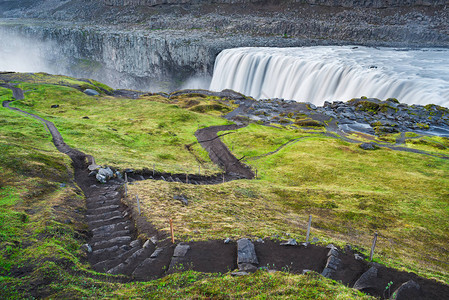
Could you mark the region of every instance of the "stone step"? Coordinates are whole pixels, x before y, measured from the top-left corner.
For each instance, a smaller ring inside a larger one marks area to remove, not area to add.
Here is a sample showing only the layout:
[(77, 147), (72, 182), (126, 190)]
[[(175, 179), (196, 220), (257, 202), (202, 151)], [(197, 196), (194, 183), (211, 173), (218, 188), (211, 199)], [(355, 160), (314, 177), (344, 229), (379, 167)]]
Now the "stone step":
[(122, 216), (122, 214), (120, 211), (116, 210), (113, 210), (115, 211), (104, 213), (92, 215), (86, 215), (87, 220), (90, 222), (90, 221), (103, 220), (111, 218), (115, 216)]
[(125, 221), (128, 221), (122, 216), (115, 216), (105, 220), (101, 219), (94, 221), (89, 222), (89, 228), (93, 229), (96, 228), (103, 226), (110, 225), (118, 223)]
[(132, 224), (128, 221), (124, 221), (122, 222), (116, 223), (108, 225), (101, 226), (93, 229), (92, 230), (93, 235), (95, 236), (102, 233), (108, 233), (116, 231), (118, 231), (126, 229), (125, 227), (129, 226)]
[(100, 233), (100, 232), (93, 236), (90, 242), (92, 244), (93, 244), (100, 241), (109, 240), (109, 239), (121, 236), (131, 235), (130, 230), (126, 229), (128, 230), (123, 230), (117, 231), (110, 233)]
[[(163, 252), (167, 252), (167, 248), (156, 248), (151, 255), (138, 265), (133, 272), (132, 275), (134, 278), (143, 279), (147, 279), (153, 274), (157, 274), (158, 271), (163, 272), (162, 267), (163, 262), (164, 258), (164, 254), (169, 254)], [(167, 260), (167, 264), (170, 263), (170, 255)], [(162, 270), (157, 270), (159, 266)], [(165, 264), (164, 267), (168, 267)]]
[(108, 206), (91, 209), (88, 209), (87, 212), (88, 215), (102, 214), (104, 213), (111, 212), (115, 211), (119, 209), (119, 205), (112, 205)]
[(93, 265), (94, 270), (98, 272), (105, 272), (105, 273), (115, 267), (122, 263), (130, 256), (135, 252), (141, 248), (139, 247), (134, 247), (126, 251), (125, 251), (119, 254), (115, 257), (111, 259), (106, 259), (97, 263)]
[(187, 253), (190, 249), (190, 246), (186, 244), (178, 244), (174, 250), (173, 256), (170, 263), (168, 271), (169, 274), (174, 272), (177, 271), (182, 271), (182, 267), (179, 267), (185, 265), (185, 257)]
[(134, 271), (136, 267), (142, 263), (142, 261), (150, 255), (154, 249), (154, 245), (149, 241), (147, 241), (142, 248), (141, 248), (128, 257), (127, 259), (116, 267), (109, 270), (107, 273), (114, 274), (118, 274), (131, 275)]
[(121, 236), (109, 239), (110, 240), (105, 240), (99, 241), (91, 245), (93, 249), (97, 250), (109, 247), (116, 245), (123, 245), (131, 243), (132, 237), (128, 235), (124, 235), (126, 236)]
[(113, 205), (120, 205), (120, 203), (121, 203), (119, 198), (115, 199), (101, 200), (95, 202), (91, 202), (86, 205), (86, 206), (88, 210), (93, 209), (105, 207)]

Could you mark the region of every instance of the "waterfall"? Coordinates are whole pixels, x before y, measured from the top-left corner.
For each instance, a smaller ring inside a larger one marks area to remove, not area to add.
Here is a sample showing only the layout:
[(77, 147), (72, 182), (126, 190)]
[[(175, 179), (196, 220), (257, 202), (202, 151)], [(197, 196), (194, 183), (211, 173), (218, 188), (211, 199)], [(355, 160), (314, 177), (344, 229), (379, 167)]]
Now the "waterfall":
[(384, 48), (322, 46), (320, 47), (283, 48), (239, 48), (223, 50), (217, 57), (210, 89), (216, 91), (231, 89), (258, 99), (269, 98), (281, 98), (314, 103), (320, 105), (325, 101), (344, 101), (363, 96), (382, 99), (395, 98), (402, 102), (410, 104), (436, 104), (449, 107), (449, 49), (425, 49), (415, 50)]

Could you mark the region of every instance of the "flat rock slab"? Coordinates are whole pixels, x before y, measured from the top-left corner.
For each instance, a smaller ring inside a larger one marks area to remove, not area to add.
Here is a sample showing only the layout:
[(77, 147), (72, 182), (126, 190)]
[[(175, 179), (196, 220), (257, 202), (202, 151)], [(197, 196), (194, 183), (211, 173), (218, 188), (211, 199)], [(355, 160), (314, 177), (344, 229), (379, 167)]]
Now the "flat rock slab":
[(356, 281), (353, 287), (354, 289), (361, 290), (376, 287), (376, 283), (378, 271), (376, 267), (371, 267), (369, 270), (362, 274), (360, 278)]
[(259, 264), (255, 250), (254, 244), (248, 239), (244, 238), (246, 239), (241, 239), (237, 241), (237, 247), (238, 251), (237, 262), (239, 264), (246, 263), (255, 264)]

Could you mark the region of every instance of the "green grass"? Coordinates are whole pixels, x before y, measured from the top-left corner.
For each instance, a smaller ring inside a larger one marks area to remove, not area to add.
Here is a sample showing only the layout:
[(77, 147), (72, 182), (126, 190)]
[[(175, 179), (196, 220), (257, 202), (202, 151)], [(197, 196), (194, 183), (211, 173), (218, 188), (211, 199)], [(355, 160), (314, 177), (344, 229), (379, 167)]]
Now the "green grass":
[[(208, 155), (196, 142), (194, 132), (203, 126), (227, 124), (226, 120), (218, 118), (212, 115), (185, 110), (174, 104), (160, 103), (164, 98), (160, 96), (147, 97), (140, 99), (119, 99), (103, 95), (99, 97), (90, 97), (70, 87), (41, 84), (39, 85), (25, 83), (20, 86), (28, 91), (24, 100), (15, 102), (15, 106), (37, 114), (54, 122), (68, 145), (75, 147), (95, 157), (98, 164), (108, 164), (120, 168), (133, 168), (137, 169), (150, 168), (155, 164), (156, 170), (177, 173), (195, 173), (200, 162), (204, 171), (210, 175), (219, 171), (210, 161)], [(50, 108), (54, 104), (58, 104), (58, 108)], [(189, 151), (186, 146), (191, 147)]]
[[(253, 124), (221, 138), (238, 158), (245, 156), (245, 161), (258, 171), (258, 179), (234, 181), (219, 185), (203, 186), (147, 181), (130, 187), (130, 194), (140, 194), (143, 216), (161, 230), (168, 230), (167, 217), (173, 218), (177, 240), (198, 240), (224, 237), (270, 237), (303, 239), (309, 213), (313, 216), (312, 235), (318, 237), (322, 243), (351, 244), (364, 253), (368, 252), (373, 232), (379, 232), (375, 261), (449, 283), (447, 242), (449, 238), (448, 161), (423, 155), (389, 150), (364, 151), (354, 144), (320, 134), (323, 130), (266, 127)], [(5, 175), (0, 178), (0, 293), (14, 299), (36, 295), (57, 298), (78, 297), (95, 298), (135, 296), (145, 298), (225, 298), (219, 287), (226, 286), (231, 297), (289, 298), (300, 294), (306, 299), (330, 299), (342, 292), (342, 299), (358, 299), (362, 296), (322, 277), (259, 272), (247, 277), (234, 278), (228, 275), (185, 272), (147, 283), (118, 284), (114, 276), (102, 276), (89, 271), (79, 247), (84, 242), (86, 226), (82, 223), (84, 203), (71, 179), (73, 171), (68, 158), (56, 151), (44, 126), (35, 120), (2, 108), (0, 112), (0, 171)], [(39, 84), (27, 77), (19, 86), (27, 90), (25, 99), (12, 104), (53, 121), (69, 145), (94, 156), (98, 163), (121, 168), (152, 168), (153, 163), (161, 171), (195, 173), (199, 160), (210, 173), (218, 172), (192, 134), (199, 128), (228, 123), (218, 117), (233, 107), (219, 99), (188, 94), (169, 100), (159, 96), (146, 96), (136, 100), (111, 98), (103, 93), (97, 97), (86, 96), (75, 87), (59, 86), (52, 76), (38, 74)], [(448, 156), (448, 150), (436, 145), (448, 143), (444, 138), (422, 137), (423, 142), (406, 145)], [(189, 200), (189, 207), (172, 198), (176, 194), (185, 194)], [(0, 88), (0, 101), (11, 99), (11, 91)], [(77, 80), (66, 78), (72, 86), (78, 85)], [(366, 136), (354, 136), (357, 140), (369, 140)], [(286, 143), (298, 139), (273, 153)], [(407, 134), (408, 142), (415, 135)], [(60, 108), (49, 108), (57, 103)]]
[[(253, 124), (221, 138), (237, 157), (244, 157), (249, 165), (258, 170), (258, 180), (231, 182), (218, 186), (192, 186), (176, 183), (145, 182), (131, 188), (129, 192), (138, 194), (142, 199), (144, 215), (161, 230), (168, 231), (167, 217), (173, 218), (178, 240), (197, 240), (230, 236), (236, 238), (246, 236), (262, 238), (276, 236), (286, 239), (290, 236), (304, 241), (307, 220), (310, 213), (313, 217), (313, 235), (323, 240), (341, 245), (349, 243), (367, 253), (375, 230), (380, 234), (375, 257), (382, 263), (448, 282), (449, 274), (446, 262), (449, 255), (444, 249), (449, 237), (449, 195), (447, 191), (449, 184), (449, 161), (418, 154), (395, 151), (383, 148), (375, 151), (364, 151), (354, 144), (314, 133), (290, 129), (269, 128)], [(176, 194), (185, 194), (189, 200), (189, 206), (182, 206), (180, 202), (172, 198)], [(271, 155), (263, 156), (277, 149), (282, 145), (295, 138), (300, 139)]]

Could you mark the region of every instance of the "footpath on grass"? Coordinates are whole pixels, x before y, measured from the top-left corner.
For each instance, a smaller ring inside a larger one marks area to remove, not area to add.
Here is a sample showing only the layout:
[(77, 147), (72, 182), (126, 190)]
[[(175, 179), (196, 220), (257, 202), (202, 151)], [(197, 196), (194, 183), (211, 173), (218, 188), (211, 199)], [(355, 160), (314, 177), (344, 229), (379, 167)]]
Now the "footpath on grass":
[[(233, 276), (243, 276), (259, 270), (272, 271), (286, 271), (298, 274), (302, 274), (312, 271), (374, 296), (382, 298), (407, 299), (449, 299), (449, 286), (413, 274), (385, 267), (376, 263), (371, 263), (348, 246), (343, 249), (338, 249), (332, 245), (320, 246), (307, 243), (297, 243), (294, 239), (283, 243), (267, 239), (254, 241), (244, 238), (237, 240), (214, 240), (198, 242), (172, 243), (165, 233), (156, 231), (152, 225), (137, 214), (135, 208), (125, 206), (121, 200), (124, 195), (123, 180), (117, 177), (104, 184), (98, 184), (94, 178), (89, 176), (88, 166), (94, 162), (92, 157), (68, 146), (53, 123), (38, 116), (10, 106), (10, 101), (5, 101), (2, 106), (30, 116), (44, 123), (52, 135), (54, 144), (59, 151), (66, 154), (72, 159), (75, 172), (75, 180), (85, 194), (87, 210), (86, 218), (91, 234), (88, 244), (83, 245), (93, 269), (99, 272), (129, 276), (131, 280), (152, 280), (172, 273), (190, 269), (202, 272), (218, 272), (225, 273), (231, 271)], [(201, 129), (196, 135), (199, 141), (208, 151), (214, 163), (219, 161), (227, 174), (226, 180), (241, 178), (254, 178), (252, 171), (234, 157), (216, 135), (218, 131), (237, 129), (232, 127), (213, 127)], [(221, 177), (205, 177), (189, 175), (190, 179), (162, 173), (145, 174), (147, 178), (183, 182), (191, 184), (218, 184)], [(130, 173), (128, 177), (131, 181), (146, 179), (142, 174)], [(137, 238), (138, 234), (144, 231), (151, 239), (143, 241)]]

